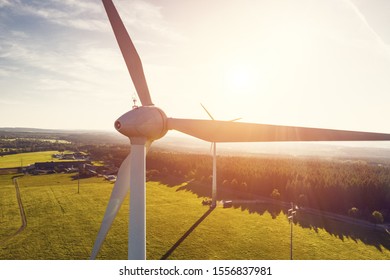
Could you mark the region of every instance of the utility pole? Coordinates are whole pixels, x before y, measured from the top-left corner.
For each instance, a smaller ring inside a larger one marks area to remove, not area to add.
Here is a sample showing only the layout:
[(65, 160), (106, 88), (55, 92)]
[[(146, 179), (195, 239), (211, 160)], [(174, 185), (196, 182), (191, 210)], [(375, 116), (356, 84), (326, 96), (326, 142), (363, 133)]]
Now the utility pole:
[(217, 180), (216, 175), (217, 177), (216, 170), (216, 144), (214, 141), (212, 145), (213, 149), (213, 166), (212, 183), (212, 201), (211, 208), (215, 208), (216, 206), (216, 196)]
[(80, 192), (79, 193), (80, 190), (80, 165), (78, 168), (78, 195)]
[(292, 208), (288, 209), (288, 217), (290, 224), (290, 260), (293, 260), (293, 230), (294, 216), (296, 215), (296, 211), (298, 208), (295, 204), (295, 208), (293, 202), (292, 201), (291, 203), (291, 207)]

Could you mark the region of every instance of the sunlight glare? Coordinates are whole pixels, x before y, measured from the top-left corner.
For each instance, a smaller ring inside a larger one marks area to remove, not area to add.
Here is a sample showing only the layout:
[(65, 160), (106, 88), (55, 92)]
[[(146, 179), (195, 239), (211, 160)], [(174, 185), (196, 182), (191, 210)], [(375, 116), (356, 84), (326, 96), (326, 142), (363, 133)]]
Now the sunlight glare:
[(237, 66), (231, 67), (232, 68), (226, 70), (225, 75), (225, 85), (226, 85), (228, 89), (235, 91), (241, 90), (242, 91), (247, 91), (252, 90), (255, 85), (255, 75), (253, 69), (249, 69), (251, 68), (247, 66), (239, 66), (235, 65)]

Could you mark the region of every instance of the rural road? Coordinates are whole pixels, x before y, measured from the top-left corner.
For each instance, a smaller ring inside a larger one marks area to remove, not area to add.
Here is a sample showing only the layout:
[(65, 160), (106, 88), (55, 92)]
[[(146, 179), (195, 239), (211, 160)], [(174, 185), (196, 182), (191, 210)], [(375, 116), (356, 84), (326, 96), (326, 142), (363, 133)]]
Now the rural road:
[(16, 194), (19, 207), (21, 218), (22, 224), (20, 228), (18, 230), (13, 236), (17, 235), (27, 227), (27, 220), (22, 202), (20, 194), (19, 184), (18, 182), (18, 178), (14, 178), (13, 180), (15, 185)]

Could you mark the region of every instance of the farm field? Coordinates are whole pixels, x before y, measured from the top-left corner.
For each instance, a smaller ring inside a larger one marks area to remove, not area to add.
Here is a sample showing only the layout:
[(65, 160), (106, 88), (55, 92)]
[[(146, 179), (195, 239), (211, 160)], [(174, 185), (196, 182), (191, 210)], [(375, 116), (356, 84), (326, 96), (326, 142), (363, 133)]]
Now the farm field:
[[(290, 259), (290, 227), (285, 212), (280, 208), (263, 205), (236, 205), (232, 208), (218, 207), (212, 211), (201, 203), (204, 198), (194, 193), (195, 188), (207, 188), (207, 186), (187, 183), (164, 184), (152, 181), (147, 183), (147, 259)], [(113, 185), (101, 178), (94, 177), (80, 180), (80, 194), (77, 193), (77, 180), (72, 179), (72, 174), (52, 174), (37, 176), (27, 176), (19, 178), (19, 183), (22, 201), (27, 218), (27, 226), (25, 230), (14, 236), (21, 223), (20, 215), (11, 175), (0, 175), (0, 259), (88, 259), (104, 213)], [(388, 235), (318, 217), (302, 217), (303, 220), (294, 225), (294, 259), (390, 259), (390, 239)], [(127, 259), (127, 252), (128, 198), (127, 198), (111, 228), (98, 258), (103, 259)]]
[(59, 153), (58, 151), (44, 151), (40, 152), (24, 153), (13, 154), (5, 156), (0, 157), (0, 168), (7, 168), (20, 167), (22, 166), (20, 165), (27, 166), (36, 162), (61, 161), (59, 160), (61, 159), (52, 158), (53, 153), (54, 154)]

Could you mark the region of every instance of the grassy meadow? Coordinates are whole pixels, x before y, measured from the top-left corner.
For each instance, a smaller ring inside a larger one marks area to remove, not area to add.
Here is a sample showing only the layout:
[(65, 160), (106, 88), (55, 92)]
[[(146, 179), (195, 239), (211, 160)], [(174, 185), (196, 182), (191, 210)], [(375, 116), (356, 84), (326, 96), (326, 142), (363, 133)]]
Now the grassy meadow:
[(0, 168), (11, 168), (16, 167), (27, 166), (36, 162), (61, 161), (59, 160), (61, 159), (52, 158), (52, 155), (55, 154), (60, 153), (57, 151), (44, 151), (40, 152), (24, 153), (13, 154), (5, 156), (1, 156), (0, 159)]
[[(212, 211), (201, 203), (204, 198), (194, 193), (192, 183), (164, 184), (160, 182), (147, 182), (147, 259), (290, 259), (290, 225), (284, 212), (280, 209), (258, 205), (236, 205), (232, 208), (218, 207)], [(16, 236), (14, 234), (22, 224), (11, 175), (0, 175), (0, 259), (88, 259), (106, 207), (113, 185), (101, 178), (94, 177), (80, 180), (80, 194), (77, 193), (77, 180), (72, 179), (72, 174), (50, 174), (52, 175), (26, 176), (19, 178), (19, 183), (22, 201), (27, 218), (27, 228)], [(306, 219), (294, 224), (294, 259), (390, 259), (390, 236), (318, 217), (302, 217)], [(127, 253), (128, 198), (127, 198), (111, 228), (98, 258), (103, 259), (127, 259)]]
[(15, 187), (12, 180), (13, 175), (0, 175), (0, 252), (2, 252), (2, 241), (9, 238), (18, 230), (21, 225), (20, 211), (18, 205), (15, 191)]

